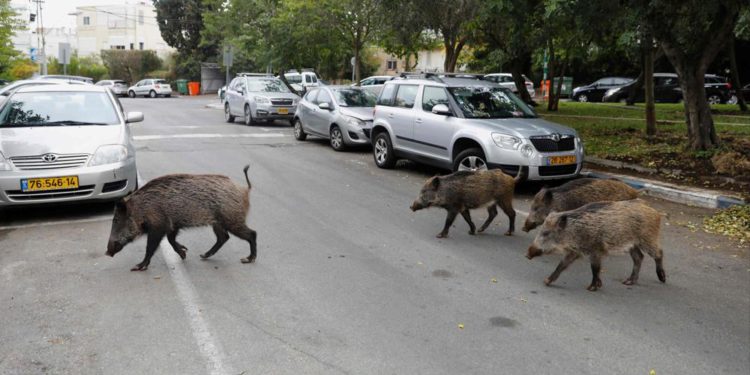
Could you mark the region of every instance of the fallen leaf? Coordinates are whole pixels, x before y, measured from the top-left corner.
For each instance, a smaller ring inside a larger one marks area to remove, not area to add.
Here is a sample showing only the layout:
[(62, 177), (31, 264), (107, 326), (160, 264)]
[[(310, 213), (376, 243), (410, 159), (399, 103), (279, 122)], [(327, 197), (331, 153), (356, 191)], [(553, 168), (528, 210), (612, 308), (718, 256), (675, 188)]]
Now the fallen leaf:
[(497, 279), (496, 278), (492, 278), (491, 281), (493, 283), (497, 283)]
[(460, 329), (464, 329), (464, 324), (460, 323), (458, 325), (459, 330)]
[(155, 276), (154, 279), (158, 279), (157, 280), (161, 278), (161, 276)]

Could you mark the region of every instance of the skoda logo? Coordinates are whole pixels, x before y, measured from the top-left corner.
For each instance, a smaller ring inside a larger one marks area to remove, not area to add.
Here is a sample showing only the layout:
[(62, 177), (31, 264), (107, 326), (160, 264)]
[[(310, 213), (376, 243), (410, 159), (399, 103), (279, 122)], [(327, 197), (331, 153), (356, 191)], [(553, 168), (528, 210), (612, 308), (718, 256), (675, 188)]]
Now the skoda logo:
[(554, 133), (550, 135), (551, 139), (555, 142), (559, 142), (560, 140), (560, 134), (556, 133)]
[(53, 162), (57, 160), (57, 155), (53, 154), (45, 154), (43, 155), (42, 156), (42, 160), (45, 162), (49, 162), (47, 163)]

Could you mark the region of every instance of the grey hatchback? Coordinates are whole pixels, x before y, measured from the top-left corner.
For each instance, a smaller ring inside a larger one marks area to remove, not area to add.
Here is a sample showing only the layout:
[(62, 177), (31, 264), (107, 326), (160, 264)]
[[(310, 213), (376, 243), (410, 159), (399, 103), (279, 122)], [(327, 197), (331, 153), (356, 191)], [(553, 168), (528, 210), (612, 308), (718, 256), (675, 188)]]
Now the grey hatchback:
[(574, 177), (580, 172), (584, 155), (582, 143), (575, 130), (540, 118), (521, 100), (508, 90), (477, 76), (452, 77), (429, 74), (397, 79), (386, 83), (376, 105), (372, 133), (374, 159), (377, 166), (383, 168), (393, 168), (398, 158), (405, 158), (453, 170), (480, 170), (497, 167), (514, 176), (522, 169), (526, 178), (535, 180)]

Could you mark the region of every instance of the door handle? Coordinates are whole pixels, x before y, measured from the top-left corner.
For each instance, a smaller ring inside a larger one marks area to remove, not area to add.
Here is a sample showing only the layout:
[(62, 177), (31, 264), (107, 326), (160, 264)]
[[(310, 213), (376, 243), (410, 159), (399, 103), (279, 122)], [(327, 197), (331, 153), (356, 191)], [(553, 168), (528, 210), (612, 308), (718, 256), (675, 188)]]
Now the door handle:
[(415, 121), (415, 123), (420, 124), (423, 122), (421, 118), (417, 118)]
[(395, 117), (394, 116), (394, 115), (395, 114), (391, 113), (386, 117), (391, 118)]

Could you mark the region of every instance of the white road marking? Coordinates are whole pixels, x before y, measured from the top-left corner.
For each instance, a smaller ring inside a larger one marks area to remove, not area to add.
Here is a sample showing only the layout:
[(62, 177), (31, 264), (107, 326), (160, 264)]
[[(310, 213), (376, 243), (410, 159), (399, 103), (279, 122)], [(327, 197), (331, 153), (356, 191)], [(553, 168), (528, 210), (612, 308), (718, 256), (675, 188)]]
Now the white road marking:
[(202, 311), (205, 311), (201, 304), (194, 286), (184, 268), (182, 261), (176, 253), (172, 249), (165, 239), (160, 246), (161, 253), (165, 260), (180, 300), (187, 315), (193, 336), (197, 343), (201, 354), (207, 362), (206, 365), (209, 374), (216, 375), (235, 374), (227, 363), (226, 357), (220, 344), (212, 334), (208, 320)]
[(112, 221), (112, 215), (107, 215), (105, 216), (99, 216), (82, 219), (64, 220), (54, 221), (35, 223), (12, 225), (4, 226), (0, 226), (0, 231), (7, 230), (23, 229), (28, 228), (42, 227), (73, 224), (86, 223), (106, 221)]
[(251, 133), (229, 134), (207, 133), (196, 133), (194, 134), (174, 134), (152, 135), (148, 135), (134, 136), (133, 139), (141, 141), (146, 140), (172, 139), (185, 138), (272, 138), (285, 137), (286, 135), (279, 133)]

